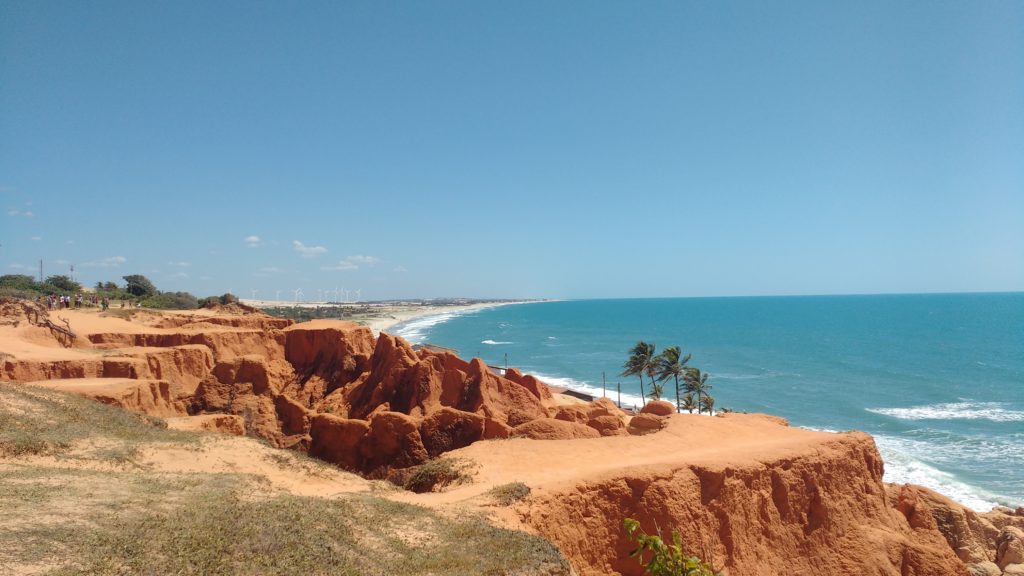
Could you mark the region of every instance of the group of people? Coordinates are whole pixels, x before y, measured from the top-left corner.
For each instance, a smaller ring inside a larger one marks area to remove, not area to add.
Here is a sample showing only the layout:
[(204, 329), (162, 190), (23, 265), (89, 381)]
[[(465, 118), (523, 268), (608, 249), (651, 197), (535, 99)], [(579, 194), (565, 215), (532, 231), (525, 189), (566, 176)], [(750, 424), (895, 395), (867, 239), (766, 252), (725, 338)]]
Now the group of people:
[(51, 295), (53, 294), (44, 297), (46, 301), (46, 305), (49, 310), (73, 308), (81, 308), (83, 303), (83, 296), (79, 294), (75, 296), (65, 295)]
[[(44, 305), (50, 310), (66, 309), (73, 308), (80, 309), (85, 304), (96, 306), (100, 306), (103, 310), (107, 310), (111, 304), (106, 296), (100, 297), (94, 294), (86, 298), (80, 293), (74, 296), (68, 295), (57, 295), (53, 294), (42, 297)], [(121, 308), (125, 308), (125, 299), (121, 300)]]

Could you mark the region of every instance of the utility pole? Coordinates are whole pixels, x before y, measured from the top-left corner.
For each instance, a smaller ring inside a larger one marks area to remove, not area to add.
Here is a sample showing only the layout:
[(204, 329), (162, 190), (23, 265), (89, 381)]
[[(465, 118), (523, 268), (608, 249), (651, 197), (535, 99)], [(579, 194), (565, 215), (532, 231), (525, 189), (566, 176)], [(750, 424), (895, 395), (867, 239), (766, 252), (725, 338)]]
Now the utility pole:
[(602, 397), (606, 397), (606, 376), (604, 370), (602, 373)]
[(39, 264), (39, 282), (42, 283), (43, 281), (43, 261), (44, 260), (40, 259)]

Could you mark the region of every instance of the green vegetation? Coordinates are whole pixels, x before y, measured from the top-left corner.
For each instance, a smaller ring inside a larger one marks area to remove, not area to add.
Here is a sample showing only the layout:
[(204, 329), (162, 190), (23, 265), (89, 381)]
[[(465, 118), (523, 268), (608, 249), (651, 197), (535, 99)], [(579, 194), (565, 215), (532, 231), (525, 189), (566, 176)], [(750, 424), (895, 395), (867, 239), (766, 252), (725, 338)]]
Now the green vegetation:
[(428, 461), (423, 464), (404, 470), (398, 478), (405, 489), (418, 493), (437, 491), (446, 487), (470, 482), (473, 476), (472, 463), (462, 459), (454, 458), (437, 458)]
[(153, 296), (159, 293), (156, 287), (149, 279), (142, 275), (128, 275), (123, 277), (126, 283), (125, 290), (128, 293), (138, 298), (143, 299)]
[[(661, 537), (661, 532), (659, 528), (656, 535), (651, 535), (644, 531), (637, 520), (627, 518), (624, 522), (625, 529), (630, 540), (637, 542), (637, 548), (630, 553), (630, 557), (635, 557), (644, 568), (644, 572), (653, 576), (716, 576), (711, 566), (705, 563), (698, 557), (690, 555), (684, 552), (681, 534), (677, 530), (672, 531), (672, 544), (666, 544)], [(650, 553), (650, 557), (645, 561), (646, 553)]]
[(118, 461), (129, 460), (140, 442), (161, 442), (194, 443), (199, 436), (190, 433), (167, 430), (164, 420), (104, 405), (90, 399), (35, 387), (30, 387), (0, 382), (0, 456), (45, 455), (66, 455), (77, 445), (76, 457)]
[[(623, 366), (624, 370), (620, 375), (625, 377), (637, 375), (640, 380), (641, 398), (647, 398), (644, 391), (643, 378), (644, 374), (651, 374), (655, 371), (654, 358), (655, 345), (652, 343), (647, 343), (643, 341), (639, 341), (630, 351), (630, 356)], [(660, 390), (657, 396), (660, 397)]]
[(691, 358), (691, 354), (682, 355), (681, 347), (677, 346), (671, 346), (664, 349), (661, 354), (657, 357), (655, 364), (657, 365), (657, 380), (664, 381), (671, 377), (674, 382), (674, 386), (677, 412), (681, 410), (681, 389), (679, 384), (681, 376), (685, 383), (686, 365)]
[[(206, 451), (210, 436), (167, 430), (156, 421), (82, 398), (33, 387), (0, 383), (0, 436), (5, 450), (0, 456), (0, 509), (5, 512), (4, 530), (0, 530), (0, 564), (7, 570), (55, 575), (80, 574), (384, 574), (407, 575), (450, 574), (570, 574), (570, 568), (554, 546), (538, 536), (494, 527), (478, 514), (463, 514), (453, 518), (422, 507), (391, 501), (370, 493), (344, 493), (325, 498), (295, 496), (274, 490), (264, 477), (240, 474), (152, 471), (134, 462), (106, 457), (106, 451), (119, 448), (128, 453), (172, 448)], [(282, 452), (272, 460), (293, 473), (342, 474), (338, 470), (289, 452)], [(242, 438), (223, 441), (256, 443)]]
[(306, 307), (282, 306), (277, 307), (261, 308), (261, 311), (272, 316), (291, 319), (296, 322), (303, 322), (316, 319), (332, 319), (358, 321), (361, 316), (370, 316), (375, 314), (375, 310), (367, 305), (329, 305), (310, 308)]
[(488, 495), (500, 506), (508, 506), (524, 499), (530, 494), (531, 490), (529, 486), (522, 482), (513, 482), (497, 486), (488, 491)]
[[(199, 307), (199, 302), (196, 297), (187, 292), (162, 292), (144, 275), (128, 275), (123, 277), (125, 284), (123, 288), (112, 282), (97, 282), (90, 292), (96, 297), (96, 303), (90, 297), (83, 302), (87, 306), (95, 306), (102, 298), (107, 298), (113, 308), (115, 301), (128, 301), (146, 308), (161, 309), (195, 309)], [(2, 275), (0, 279), (0, 297), (13, 297), (34, 300), (51, 295), (67, 295), (71, 296), (83, 293), (84, 289), (81, 284), (64, 275), (51, 276), (41, 283), (28, 275)], [(230, 297), (237, 301), (233, 295), (224, 295)]]
[(686, 371), (686, 388), (689, 393), (696, 394), (698, 413), (706, 410), (711, 414), (714, 404), (714, 398), (707, 393), (712, 389), (712, 385), (708, 381), (711, 374), (702, 373), (700, 369), (695, 367), (688, 367)]
[[(713, 386), (708, 382), (710, 374), (704, 373), (698, 368), (687, 365), (691, 358), (691, 354), (683, 355), (680, 346), (668, 346), (660, 355), (655, 355), (655, 344), (639, 341), (629, 352), (630, 356), (624, 364), (621, 376), (640, 376), (641, 396), (657, 400), (662, 399), (664, 383), (671, 377), (675, 386), (675, 401), (677, 413), (683, 410), (713, 413), (715, 400), (709, 393)], [(651, 390), (649, 394), (644, 393), (643, 374), (647, 374), (651, 382)]]

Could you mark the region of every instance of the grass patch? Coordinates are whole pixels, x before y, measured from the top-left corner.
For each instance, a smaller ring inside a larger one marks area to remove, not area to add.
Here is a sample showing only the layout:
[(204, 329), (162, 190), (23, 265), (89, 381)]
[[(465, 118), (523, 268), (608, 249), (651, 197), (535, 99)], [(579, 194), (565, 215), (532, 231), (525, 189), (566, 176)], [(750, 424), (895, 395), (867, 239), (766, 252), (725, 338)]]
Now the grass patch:
[[(118, 467), (109, 465), (141, 448), (181, 441), (195, 442), (199, 435), (167, 430), (155, 421), (71, 395), (37, 388), (0, 384), (0, 436), (5, 452), (0, 455), (0, 511), (4, 512), (4, 528), (0, 532), (0, 566), (15, 573), (30, 571), (50, 575), (192, 574), (257, 575), (312, 574), (373, 574), (402, 576), (504, 574), (537, 575), (570, 574), (570, 567), (554, 546), (539, 536), (494, 527), (479, 515), (444, 515), (428, 509), (381, 498), (387, 490), (339, 495), (329, 499), (283, 494), (270, 489), (264, 477), (235, 474), (157, 472), (137, 467)], [(294, 453), (269, 457), (298, 473), (316, 473), (324, 465)], [(458, 481), (470, 464), (451, 460), (428, 467), (425, 475)], [(41, 460), (3, 457), (11, 454), (60, 453), (74, 447), (73, 457)], [(79, 437), (95, 449), (83, 451)], [(453, 471), (434, 475), (428, 470)]]
[(141, 481), (127, 472), (95, 472), (61, 473), (50, 470), (40, 474), (0, 475), (3, 508), (34, 521), (11, 524), (0, 536), (0, 561), (10, 564), (44, 563), (52, 568), (47, 574), (243, 574), (266, 575), (305, 574), (367, 574), (423, 576), (434, 574), (570, 574), (569, 566), (552, 544), (537, 536), (495, 527), (475, 514), (451, 520), (425, 508), (362, 494), (333, 499), (261, 494), (249, 478), (231, 475), (152, 478)]
[(438, 491), (446, 487), (471, 482), (473, 476), (472, 463), (462, 459), (454, 458), (436, 458), (418, 466), (412, 467), (395, 477), (405, 489), (418, 493)]
[(90, 399), (36, 387), (0, 382), (0, 456), (45, 455), (59, 455), (67, 453), (73, 446), (96, 445), (93, 456), (101, 460), (122, 462), (133, 458), (138, 442), (198, 443), (201, 436), (193, 433), (167, 430), (164, 420), (105, 405)]
[(524, 483), (519, 481), (496, 486), (487, 492), (488, 495), (493, 499), (495, 503), (501, 506), (508, 506), (525, 498), (531, 493), (531, 488)]

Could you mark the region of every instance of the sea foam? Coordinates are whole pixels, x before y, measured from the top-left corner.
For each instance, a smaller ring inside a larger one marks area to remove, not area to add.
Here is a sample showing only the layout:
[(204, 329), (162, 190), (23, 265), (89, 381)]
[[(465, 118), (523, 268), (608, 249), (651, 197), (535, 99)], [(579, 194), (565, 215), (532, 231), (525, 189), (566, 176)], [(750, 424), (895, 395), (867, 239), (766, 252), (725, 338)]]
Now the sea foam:
[(596, 398), (604, 396), (616, 403), (621, 396), (621, 405), (623, 408), (640, 407), (644, 404), (639, 395), (622, 393), (620, 397), (614, 388), (608, 388), (603, 391), (601, 387), (596, 386), (572, 378), (551, 376), (543, 374), (530, 370), (524, 370), (524, 372), (531, 374), (547, 384), (553, 386), (572, 390), (590, 395)]
[(997, 505), (1009, 505), (1018, 504), (1014, 500), (989, 493), (977, 487), (962, 481), (952, 474), (940, 470), (921, 460), (922, 452), (936, 457), (934, 444), (883, 435), (874, 435), (876, 444), (885, 464), (884, 482), (900, 484), (907, 483), (923, 486), (945, 495), (965, 506), (980, 512), (987, 512)]
[(460, 316), (471, 315), (479, 311), (476, 309), (466, 309), (457, 311), (419, 317), (413, 319), (396, 325), (389, 331), (392, 333), (403, 338), (413, 344), (421, 344), (431, 328), (438, 325)]
[(1002, 403), (994, 402), (975, 402), (966, 401), (962, 402), (934, 404), (903, 408), (865, 408), (869, 412), (905, 420), (988, 420), (996, 422), (1011, 422), (1024, 421), (1024, 411), (1010, 410), (1004, 408)]

